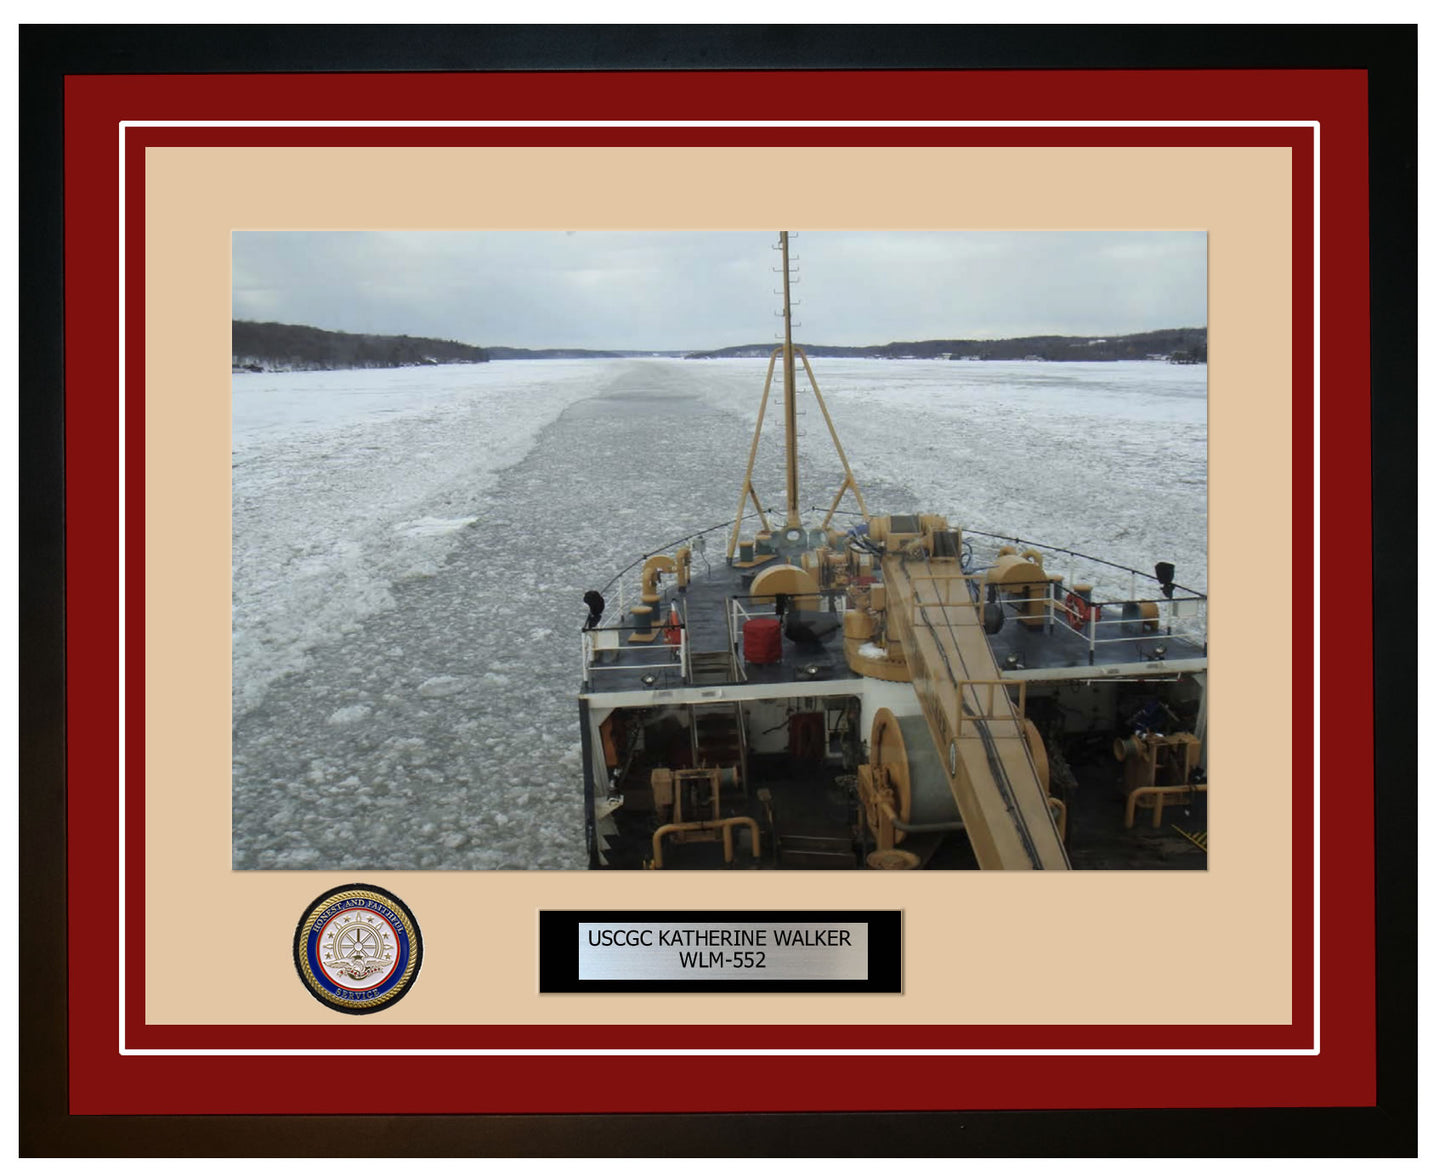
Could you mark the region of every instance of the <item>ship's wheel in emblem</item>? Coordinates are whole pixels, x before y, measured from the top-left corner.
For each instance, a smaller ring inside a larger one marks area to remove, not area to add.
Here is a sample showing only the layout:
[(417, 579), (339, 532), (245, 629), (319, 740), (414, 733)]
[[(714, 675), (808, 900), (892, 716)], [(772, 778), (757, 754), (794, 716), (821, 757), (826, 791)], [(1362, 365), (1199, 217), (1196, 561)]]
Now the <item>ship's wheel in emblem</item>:
[(336, 948), (340, 957), (357, 961), (379, 958), (382, 953), (381, 940), (377, 932), (368, 926), (356, 925), (344, 930), (337, 939)]
[(374, 1012), (399, 999), (409, 988), (420, 967), (422, 949), (420, 933), (413, 915), (400, 899), (379, 887), (355, 884), (329, 890), (309, 905), (298, 926), (293, 947), (294, 960), (303, 983), (319, 1001), (343, 1012), (357, 1014)]

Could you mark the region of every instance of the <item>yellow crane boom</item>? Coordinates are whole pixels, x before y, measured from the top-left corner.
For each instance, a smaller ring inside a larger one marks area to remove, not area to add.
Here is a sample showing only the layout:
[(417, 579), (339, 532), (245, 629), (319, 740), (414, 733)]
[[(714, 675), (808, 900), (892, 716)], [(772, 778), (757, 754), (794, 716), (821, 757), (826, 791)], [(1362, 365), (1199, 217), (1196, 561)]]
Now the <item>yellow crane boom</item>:
[(1000, 676), (967, 581), (954, 560), (916, 560), (892, 552), (881, 559), (882, 580), (886, 588), (890, 635), (897, 635), (934, 744), (981, 869), (1070, 869), (1034, 758), (1036, 754), (1022, 718)]

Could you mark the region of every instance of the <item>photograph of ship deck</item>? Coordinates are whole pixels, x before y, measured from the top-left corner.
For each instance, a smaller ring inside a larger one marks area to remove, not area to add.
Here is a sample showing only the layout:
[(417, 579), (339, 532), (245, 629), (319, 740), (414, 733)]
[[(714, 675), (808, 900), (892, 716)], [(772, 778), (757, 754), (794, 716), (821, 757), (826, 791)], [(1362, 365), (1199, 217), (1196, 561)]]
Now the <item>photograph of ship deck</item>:
[[(238, 232), (233, 236), (231, 861), (233, 870), (940, 869), (1202, 870), (1208, 868), (1208, 498), (1207, 235), (1198, 231), (610, 232)], [(794, 319), (800, 288), (810, 292), (807, 337)]]

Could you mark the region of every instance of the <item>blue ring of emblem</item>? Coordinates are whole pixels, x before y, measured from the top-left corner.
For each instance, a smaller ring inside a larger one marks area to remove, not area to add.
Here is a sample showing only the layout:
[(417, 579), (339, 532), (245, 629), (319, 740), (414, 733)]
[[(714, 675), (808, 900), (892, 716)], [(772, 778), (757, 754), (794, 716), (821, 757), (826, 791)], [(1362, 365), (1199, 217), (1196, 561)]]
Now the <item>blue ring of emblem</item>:
[(320, 1002), (339, 1012), (354, 1015), (372, 1014), (396, 1003), (408, 992), (420, 970), (423, 948), (419, 926), (412, 912), (399, 897), (375, 885), (356, 883), (331, 888), (308, 904), (298, 924), (293, 941), (293, 960), (304, 987)]

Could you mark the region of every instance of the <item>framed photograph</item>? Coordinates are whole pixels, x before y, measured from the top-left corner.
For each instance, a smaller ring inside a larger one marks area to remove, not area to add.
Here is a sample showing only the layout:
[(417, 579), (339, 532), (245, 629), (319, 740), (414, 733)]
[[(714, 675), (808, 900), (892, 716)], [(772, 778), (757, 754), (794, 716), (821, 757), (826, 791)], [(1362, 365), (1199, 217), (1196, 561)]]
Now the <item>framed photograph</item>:
[[(204, 33), (24, 28), (24, 268), (22, 416), (22, 1148), (29, 1154), (179, 1153), (323, 1154), (362, 1116), (383, 1118), (394, 1146), (416, 1154), (839, 1150), (838, 1112), (912, 1153), (1413, 1152), (1413, 858), (1376, 845), (1413, 826), (1414, 763), (1396, 719), (1372, 705), (1383, 543), (1413, 500), (1413, 290), (1414, 200), (1389, 184), (1413, 153), (1413, 29), (1259, 30), (1247, 61), (1230, 29), (994, 29), (987, 61), (958, 29), (828, 29), (815, 51), (799, 29), (666, 29), (668, 69), (613, 29), (335, 30), (240, 29), (222, 51)], [(1177, 1139), (1180, 1108), (1210, 1136)]]

